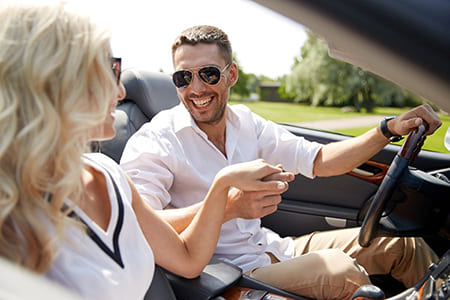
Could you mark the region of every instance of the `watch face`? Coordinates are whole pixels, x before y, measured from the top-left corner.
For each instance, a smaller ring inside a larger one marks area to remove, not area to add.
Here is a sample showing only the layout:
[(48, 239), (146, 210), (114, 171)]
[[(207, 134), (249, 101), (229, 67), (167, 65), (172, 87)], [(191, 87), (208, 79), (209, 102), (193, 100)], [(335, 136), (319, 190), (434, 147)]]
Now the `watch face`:
[(391, 136), (393, 137), (389, 138), (389, 141), (392, 142), (397, 142), (403, 139), (403, 137), (401, 136)]

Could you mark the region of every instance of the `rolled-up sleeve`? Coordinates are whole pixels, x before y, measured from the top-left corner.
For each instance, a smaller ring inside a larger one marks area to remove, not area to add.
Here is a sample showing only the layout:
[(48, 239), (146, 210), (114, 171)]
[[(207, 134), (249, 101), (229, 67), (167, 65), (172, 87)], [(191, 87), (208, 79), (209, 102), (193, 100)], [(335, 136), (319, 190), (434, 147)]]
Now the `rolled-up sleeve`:
[(170, 144), (165, 142), (165, 140), (154, 136), (154, 133), (145, 131), (145, 128), (141, 128), (141, 130), (134, 134), (128, 141), (121, 158), (120, 165), (133, 182), (142, 198), (155, 209), (164, 209), (171, 201), (171, 197), (168, 191), (172, 185), (174, 176), (167, 165), (168, 162), (163, 159), (170, 159), (169, 155), (170, 149)]
[(301, 174), (309, 178), (314, 178), (313, 169), (314, 165), (314, 161), (319, 151), (323, 146), (322, 144), (315, 142), (308, 141), (303, 137), (294, 135), (284, 128), (271, 121), (267, 121), (256, 115), (254, 116), (257, 126), (259, 151), (260, 157), (262, 157), (268, 162), (272, 164), (282, 164), (284, 169), (297, 174)]

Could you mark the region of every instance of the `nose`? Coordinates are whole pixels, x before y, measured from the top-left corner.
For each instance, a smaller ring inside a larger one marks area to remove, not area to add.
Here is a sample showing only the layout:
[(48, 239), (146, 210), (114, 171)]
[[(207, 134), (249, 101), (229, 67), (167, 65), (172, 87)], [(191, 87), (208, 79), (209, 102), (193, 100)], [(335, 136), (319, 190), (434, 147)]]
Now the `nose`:
[(118, 101), (123, 100), (126, 96), (126, 90), (122, 82), (120, 82), (118, 86), (118, 90), (117, 99)]
[(201, 91), (205, 90), (206, 86), (206, 85), (200, 78), (198, 72), (194, 72), (193, 77), (189, 86), (190, 89), (195, 92)]

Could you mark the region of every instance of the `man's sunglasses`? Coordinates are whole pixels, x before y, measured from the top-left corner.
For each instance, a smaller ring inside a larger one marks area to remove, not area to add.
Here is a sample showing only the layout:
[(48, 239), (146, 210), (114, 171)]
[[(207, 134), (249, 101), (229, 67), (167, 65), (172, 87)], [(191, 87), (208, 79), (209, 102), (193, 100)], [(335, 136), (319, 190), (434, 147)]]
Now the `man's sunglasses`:
[[(231, 64), (227, 64), (222, 70), (215, 66), (205, 66), (200, 68), (199, 67), (197, 73), (200, 79), (205, 83), (209, 85), (216, 85), (220, 80), (222, 74)], [(193, 71), (197, 69), (187, 70), (181, 70), (177, 71), (172, 75), (172, 79), (176, 87), (180, 89), (184, 89), (189, 86), (193, 79)]]
[(121, 58), (111, 57), (111, 67), (114, 75), (116, 79), (116, 81), (118, 85), (120, 84), (121, 68)]

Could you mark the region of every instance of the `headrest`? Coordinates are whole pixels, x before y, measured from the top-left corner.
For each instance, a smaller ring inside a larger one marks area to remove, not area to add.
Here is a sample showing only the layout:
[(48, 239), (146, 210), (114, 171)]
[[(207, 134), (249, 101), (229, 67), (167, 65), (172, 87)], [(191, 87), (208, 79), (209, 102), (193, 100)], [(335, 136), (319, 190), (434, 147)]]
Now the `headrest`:
[(121, 76), (121, 80), (126, 89), (127, 95), (125, 99), (126, 100), (134, 102), (149, 120), (157, 113), (162, 110), (170, 108), (178, 104), (179, 102), (175, 87), (169, 75), (167, 74), (134, 69), (126, 69)]

